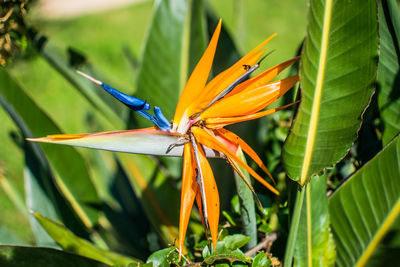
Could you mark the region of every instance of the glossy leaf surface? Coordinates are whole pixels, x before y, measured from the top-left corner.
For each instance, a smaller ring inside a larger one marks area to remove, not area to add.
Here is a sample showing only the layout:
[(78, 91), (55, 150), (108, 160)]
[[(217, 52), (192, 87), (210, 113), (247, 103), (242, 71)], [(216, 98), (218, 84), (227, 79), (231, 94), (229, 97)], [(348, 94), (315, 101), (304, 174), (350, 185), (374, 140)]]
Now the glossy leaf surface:
[[(228, 248), (226, 243), (224, 239), (223, 241), (218, 241), (216, 245), (215, 251), (211, 254), (208, 247), (204, 247), (203, 254), (204, 260), (203, 264), (207, 264), (209, 265), (214, 264), (214, 262), (222, 261), (237, 262), (237, 264), (240, 264), (240, 262), (246, 263), (250, 263), (251, 262), (251, 258), (247, 257), (239, 248), (235, 247), (231, 247), (231, 249)], [(237, 237), (233, 237), (233, 239), (238, 239), (238, 238), (242, 239), (242, 237), (236, 236)], [(233, 240), (228, 240), (228, 245), (230, 244), (229, 243)], [(240, 244), (244, 246), (245, 243)]]
[(272, 263), (271, 261), (265, 253), (261, 252), (262, 253), (256, 254), (258, 255), (254, 258), (251, 266), (254, 267), (270, 267)]
[(179, 259), (178, 252), (176, 248), (177, 247), (170, 247), (155, 252), (151, 254), (147, 261), (148, 264), (152, 264), (153, 267), (167, 267), (171, 266), (172, 263), (179, 262), (178, 257)]
[(329, 209), (333, 232), (336, 244), (338, 258), (336, 262), (337, 266), (363, 266), (369, 259), (379, 243), (395, 221), (400, 212), (400, 138), (396, 137), (390, 144), (344, 183), (329, 199)]
[(376, 74), (378, 51), (378, 40), (376, 11), (376, 3), (372, 0), (358, 0), (347, 2), (341, 2), (330, 0), (324, 1), (310, 0), (307, 37), (303, 48), (300, 73), (301, 77), (302, 100), (290, 133), (284, 146), (283, 157), (286, 170), (291, 178), (303, 185), (314, 175), (326, 168), (331, 166), (343, 158), (356, 138), (357, 131), (360, 127), (362, 115), (369, 102), (374, 89), (374, 82)]

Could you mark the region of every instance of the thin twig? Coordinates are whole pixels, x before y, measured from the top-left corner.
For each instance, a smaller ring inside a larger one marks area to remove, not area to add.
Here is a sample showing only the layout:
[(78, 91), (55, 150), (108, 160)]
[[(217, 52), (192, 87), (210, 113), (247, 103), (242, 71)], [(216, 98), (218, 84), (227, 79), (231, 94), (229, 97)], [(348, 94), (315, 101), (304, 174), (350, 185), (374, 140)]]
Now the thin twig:
[(0, 18), (0, 22), (5, 22), (11, 15), (14, 9), (14, 7), (13, 7), (5, 14), (6, 15)]
[(248, 258), (249, 257), (253, 255), (258, 251), (264, 249), (268, 249), (274, 241), (278, 238), (279, 232), (278, 230), (278, 232), (274, 232), (270, 234), (266, 235), (266, 236), (261, 242), (251, 249), (246, 252), (245, 254)]

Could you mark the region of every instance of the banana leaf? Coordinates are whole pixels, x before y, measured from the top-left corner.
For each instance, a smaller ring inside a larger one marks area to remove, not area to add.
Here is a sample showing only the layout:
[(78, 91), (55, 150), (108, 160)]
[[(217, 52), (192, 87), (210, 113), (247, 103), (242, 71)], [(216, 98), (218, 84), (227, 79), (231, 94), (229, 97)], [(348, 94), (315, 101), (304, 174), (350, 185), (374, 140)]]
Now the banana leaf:
[(373, 94), (377, 68), (378, 50), (377, 11), (376, 2), (372, 0), (358, 0), (347, 2), (310, 0), (309, 4), (307, 37), (302, 51), (300, 75), (302, 101), (299, 108), (284, 146), (282, 155), (285, 167), (290, 178), (302, 185), (309, 181), (312, 175), (320, 173), (323, 169), (333, 166), (346, 155), (355, 139), (361, 124), (362, 116)]

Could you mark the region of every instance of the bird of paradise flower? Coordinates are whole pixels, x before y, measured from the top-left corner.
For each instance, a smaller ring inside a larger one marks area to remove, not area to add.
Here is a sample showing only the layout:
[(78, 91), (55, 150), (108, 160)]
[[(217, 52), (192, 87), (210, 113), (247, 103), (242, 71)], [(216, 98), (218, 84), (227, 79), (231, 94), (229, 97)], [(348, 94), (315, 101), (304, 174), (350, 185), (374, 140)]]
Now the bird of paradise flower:
[(183, 166), (179, 228), (179, 249), (182, 250), (191, 211), (195, 200), (198, 206), (206, 234), (210, 233), (214, 249), (217, 241), (220, 206), (219, 196), (216, 183), (210, 166), (206, 157), (218, 157), (226, 159), (232, 167), (249, 187), (254, 194), (254, 190), (245, 177), (239, 166), (243, 167), (253, 177), (275, 194), (280, 194), (271, 184), (266, 181), (243, 161), (237, 154), (239, 147), (273, 180), (271, 175), (260, 158), (250, 146), (236, 134), (223, 128), (224, 126), (265, 116), (287, 107), (295, 103), (278, 108), (261, 111), (289, 90), (299, 79), (298, 75), (276, 81), (271, 82), (280, 72), (295, 62), (299, 58), (294, 58), (270, 68), (251, 78), (248, 77), (260, 66), (261, 58), (265, 51), (264, 47), (275, 35), (271, 36), (229, 68), (218, 75), (207, 83), (218, 41), (221, 28), (220, 20), (206, 50), (193, 71), (179, 99), (172, 123), (166, 119), (159, 107), (154, 107), (154, 115), (149, 114), (150, 104), (140, 99), (126, 95), (111, 87), (83, 73), (78, 73), (99, 85), (123, 103), (153, 123), (155, 127), (143, 129), (89, 134), (59, 135), (50, 135), (46, 137), (28, 139), (32, 141), (69, 145), (122, 152), (169, 156), (183, 156)]

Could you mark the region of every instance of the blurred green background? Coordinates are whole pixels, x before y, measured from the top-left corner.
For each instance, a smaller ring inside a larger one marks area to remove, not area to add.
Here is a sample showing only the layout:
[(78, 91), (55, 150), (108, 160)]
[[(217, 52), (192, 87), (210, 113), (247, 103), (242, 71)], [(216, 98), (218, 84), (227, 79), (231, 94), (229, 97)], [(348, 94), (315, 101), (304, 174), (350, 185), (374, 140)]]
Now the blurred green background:
[[(89, 58), (92, 66), (113, 79), (105, 82), (126, 93), (132, 94), (135, 90), (134, 85), (137, 72), (133, 64), (135, 60), (140, 60), (141, 51), (151, 19), (153, 1), (137, 1), (128, 5), (94, 13), (81, 10), (82, 14), (77, 14), (71, 17), (43, 16), (37, 3), (29, 13), (29, 23), (39, 31), (61, 47), (71, 47)], [(244, 54), (273, 33), (279, 34), (267, 47), (276, 51), (263, 64), (264, 68), (288, 59), (294, 56), (305, 34), (307, 0), (300, 0), (256, 0), (250, 1), (214, 0), (207, 3), (217, 16), (222, 18), (223, 23), (233, 37), (240, 52)], [(28, 59), (18, 60), (11, 65), (9, 70), (36, 101), (38, 105), (50, 115), (65, 133), (80, 133), (88, 128), (86, 125), (90, 119), (91, 114), (95, 114), (107, 125), (106, 121), (100, 113), (90, 112), (93, 107), (42, 58), (32, 54)], [(23, 155), (18, 145), (18, 131), (4, 110), (0, 108), (0, 119), (1, 123), (0, 138), (4, 139), (0, 155), (0, 169), (17, 189), (19, 194), (23, 195)], [(0, 188), (0, 225), (8, 228), (25, 240), (32, 239), (29, 225), (23, 216), (15, 212), (13, 205)], [(95, 131), (114, 130), (108, 127), (107, 129), (92, 129)], [(84, 154), (85, 149), (78, 149)]]

